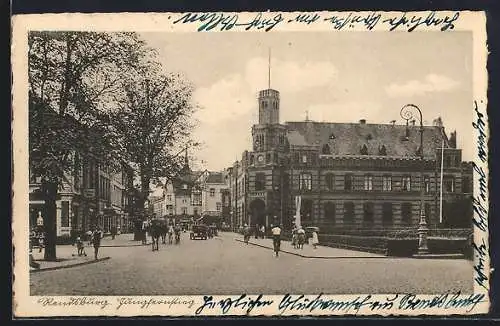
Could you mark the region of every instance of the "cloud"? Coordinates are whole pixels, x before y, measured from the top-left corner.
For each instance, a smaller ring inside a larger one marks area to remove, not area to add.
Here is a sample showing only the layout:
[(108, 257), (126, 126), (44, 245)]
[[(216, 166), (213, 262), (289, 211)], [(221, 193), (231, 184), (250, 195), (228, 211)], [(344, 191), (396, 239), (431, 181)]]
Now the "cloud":
[[(209, 86), (198, 88), (194, 94), (194, 100), (202, 107), (195, 115), (201, 122), (212, 124), (219, 124), (228, 119), (234, 119), (251, 111), (257, 112), (257, 95), (259, 91), (268, 87), (268, 61), (264, 58), (258, 57), (249, 60), (241, 73), (228, 75)], [(308, 89), (333, 85), (337, 75), (337, 69), (329, 62), (323, 61), (298, 63), (293, 61), (271, 60), (272, 73), (271, 87), (277, 89), (282, 93), (291, 92), (297, 92)]]
[(386, 93), (391, 97), (396, 97), (415, 96), (424, 95), (427, 93), (438, 92), (442, 92), (449, 91), (455, 89), (459, 86), (458, 82), (446, 76), (434, 74), (428, 74), (423, 81), (419, 80), (410, 80), (403, 84), (392, 84), (386, 87)]

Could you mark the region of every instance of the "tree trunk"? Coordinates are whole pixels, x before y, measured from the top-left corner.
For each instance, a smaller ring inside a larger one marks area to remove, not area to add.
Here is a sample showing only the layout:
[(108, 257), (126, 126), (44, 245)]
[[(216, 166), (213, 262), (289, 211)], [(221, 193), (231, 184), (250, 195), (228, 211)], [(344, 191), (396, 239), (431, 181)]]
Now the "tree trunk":
[(45, 236), (44, 243), (45, 247), (44, 254), (44, 259), (47, 261), (55, 261), (57, 258), (56, 253), (57, 225), (56, 221), (57, 215), (56, 203), (58, 187), (58, 182), (43, 181), (41, 186), (44, 197), (45, 203), (44, 216), (43, 214)]

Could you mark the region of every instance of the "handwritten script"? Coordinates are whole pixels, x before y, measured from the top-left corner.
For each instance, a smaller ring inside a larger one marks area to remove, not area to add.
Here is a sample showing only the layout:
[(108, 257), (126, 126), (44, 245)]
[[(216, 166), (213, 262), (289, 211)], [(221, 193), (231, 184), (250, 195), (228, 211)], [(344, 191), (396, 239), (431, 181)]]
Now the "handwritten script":
[(478, 160), (473, 165), (473, 169), (479, 192), (473, 196), (473, 207), (474, 211), (473, 222), (475, 228), (479, 230), (478, 237), (475, 237), (472, 247), (474, 252), (474, 280), (476, 284), (485, 289), (488, 290), (489, 271), (487, 266), (488, 250), (487, 240), (488, 232), (488, 179), (486, 167), (488, 162), (487, 149), (487, 137), (485, 116), (486, 115), (484, 101), (474, 101), (474, 113), (475, 117), (472, 125), (477, 135), (476, 141), (477, 155)]
[(418, 13), (414, 14), (377, 12), (365, 13), (340, 13), (333, 15), (325, 13), (310, 12), (292, 13), (283, 13), (261, 12), (249, 15), (241, 15), (237, 13), (197, 13), (191, 12), (185, 13), (179, 18), (173, 21), (173, 24), (195, 24), (198, 31), (228, 31), (232, 30), (243, 31), (262, 30), (268, 32), (282, 25), (300, 25), (327, 24), (334, 30), (364, 29), (371, 30), (380, 26), (382, 30), (411, 32), (423, 28), (434, 28), (440, 31), (453, 30), (461, 15), (458, 11), (450, 15), (433, 11), (426, 13)]

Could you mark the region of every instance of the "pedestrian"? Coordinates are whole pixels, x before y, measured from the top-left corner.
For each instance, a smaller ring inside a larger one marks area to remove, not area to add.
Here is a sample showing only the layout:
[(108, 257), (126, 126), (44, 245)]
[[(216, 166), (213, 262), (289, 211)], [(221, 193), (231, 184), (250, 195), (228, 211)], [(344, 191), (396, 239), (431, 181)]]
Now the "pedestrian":
[(244, 242), (248, 245), (249, 240), (250, 236), (250, 229), (247, 225), (246, 223), (243, 228)]
[(258, 223), (255, 227), (255, 239), (258, 239), (259, 237), (259, 233), (260, 229)]
[(280, 256), (279, 255), (281, 239), (281, 229), (278, 225), (274, 227), (271, 230), (273, 238), (273, 246), (275, 254), (276, 257)]
[(85, 251), (84, 243), (80, 236), (78, 236), (75, 241), (75, 243), (77, 247), (77, 255), (80, 256), (87, 256), (86, 252)]
[(314, 249), (317, 249), (317, 246), (319, 242), (318, 235), (316, 231), (314, 230), (312, 233), (312, 239), (311, 243), (312, 243)]
[(101, 241), (101, 237), (102, 237), (101, 233), (98, 227), (96, 227), (92, 235), (92, 243), (94, 247), (94, 257), (96, 261), (98, 258), (98, 253)]
[(44, 246), (44, 234), (43, 232), (39, 232), (38, 236), (38, 240), (39, 252), (41, 253)]
[(266, 226), (262, 225), (260, 231), (262, 239), (266, 238), (265, 237), (265, 227)]
[(117, 229), (116, 226), (112, 226), (110, 230), (112, 238), (112, 240), (114, 240), (117, 233)]

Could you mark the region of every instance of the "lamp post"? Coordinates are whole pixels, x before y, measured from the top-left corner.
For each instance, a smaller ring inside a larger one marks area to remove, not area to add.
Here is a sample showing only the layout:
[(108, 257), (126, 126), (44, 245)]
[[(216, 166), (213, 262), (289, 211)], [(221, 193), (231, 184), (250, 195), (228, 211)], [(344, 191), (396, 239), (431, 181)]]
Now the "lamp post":
[(424, 254), (428, 253), (427, 237), (429, 229), (427, 225), (425, 213), (424, 198), (425, 185), (424, 184), (424, 163), (423, 136), (424, 129), (423, 124), (423, 119), (421, 110), (414, 104), (408, 104), (403, 106), (400, 112), (401, 117), (405, 120), (408, 126), (408, 121), (414, 117), (415, 111), (418, 113), (418, 117), (420, 124), (420, 149), (419, 147), (420, 165), (420, 217), (419, 226), (417, 232), (419, 237), (418, 248), (418, 254)]

